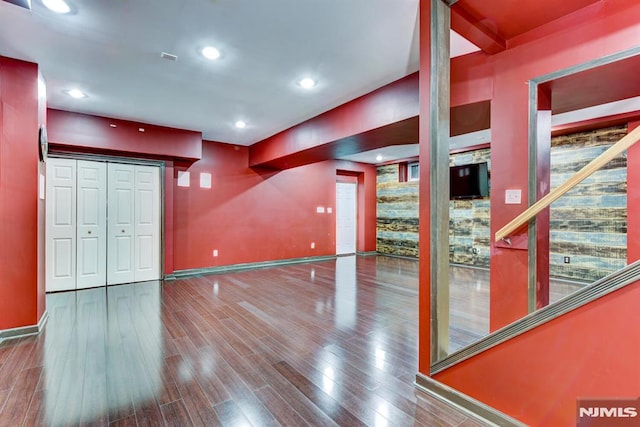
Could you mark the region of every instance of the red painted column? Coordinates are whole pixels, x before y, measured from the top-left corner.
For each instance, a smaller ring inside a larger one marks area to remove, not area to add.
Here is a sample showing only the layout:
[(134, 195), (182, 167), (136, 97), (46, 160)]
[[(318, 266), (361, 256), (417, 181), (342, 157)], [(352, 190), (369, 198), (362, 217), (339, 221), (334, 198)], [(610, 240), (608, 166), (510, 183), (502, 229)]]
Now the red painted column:
[[(627, 261), (629, 264), (640, 259), (640, 141), (628, 149), (627, 154)], [(628, 133), (640, 126), (640, 121), (636, 121), (628, 123)]]
[(164, 274), (170, 274), (174, 272), (174, 172), (174, 161), (165, 161), (164, 194)]
[[(490, 331), (494, 331), (528, 314), (528, 253), (526, 249), (526, 231), (511, 238), (512, 243), (523, 241), (523, 245), (514, 244), (515, 247), (495, 242), (493, 238), (496, 232), (519, 214), (527, 207), (528, 193), (528, 88), (523, 77), (523, 70), (510, 58), (501, 57), (496, 61), (494, 81), (494, 94), (491, 106), (491, 126), (492, 132), (491, 155), (491, 193), (490, 197), (491, 233), (492, 239), (490, 269)], [(505, 192), (508, 188), (521, 190), (522, 204), (505, 204)]]
[(40, 227), (38, 214), (40, 202), (38, 198), (39, 164), (38, 143), (38, 121), (39, 115), (38, 92), (38, 68), (36, 64), (0, 57), (0, 219), (0, 314), (0, 330), (36, 325), (39, 320), (39, 311), (44, 312), (43, 295), (39, 295), (38, 279), (43, 269), (42, 259), (39, 260), (38, 235)]
[(419, 83), (420, 109), (419, 137), (420, 151), (419, 228), (419, 317), (418, 346), (419, 351), (418, 366), (419, 372), (429, 376), (431, 361), (431, 296), (430, 230), (431, 226), (430, 217), (430, 167), (431, 163), (430, 142), (430, 104), (431, 84), (430, 80), (431, 56), (431, 36), (430, 32), (431, 14), (431, 0), (420, 0), (420, 79)]

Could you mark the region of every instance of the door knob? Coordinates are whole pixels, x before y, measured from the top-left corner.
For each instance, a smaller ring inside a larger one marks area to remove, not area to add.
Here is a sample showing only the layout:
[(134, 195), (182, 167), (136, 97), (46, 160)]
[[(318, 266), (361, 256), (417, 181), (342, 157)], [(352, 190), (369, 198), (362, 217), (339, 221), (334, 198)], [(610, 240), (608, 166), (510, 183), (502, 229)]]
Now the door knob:
[(125, 233), (125, 230), (123, 229), (120, 231), (123, 233)]
[(92, 231), (90, 230), (89, 229), (88, 234), (92, 234)]

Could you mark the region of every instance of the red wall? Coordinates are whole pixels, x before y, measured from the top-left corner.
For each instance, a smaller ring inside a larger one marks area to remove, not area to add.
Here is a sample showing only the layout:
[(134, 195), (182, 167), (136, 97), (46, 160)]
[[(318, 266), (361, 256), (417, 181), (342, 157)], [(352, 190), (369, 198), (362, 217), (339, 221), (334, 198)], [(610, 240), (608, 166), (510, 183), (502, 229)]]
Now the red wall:
[[(528, 81), (536, 77), (636, 46), (638, 29), (637, 17), (640, 12), (640, 6), (637, 2), (607, 1), (589, 7), (517, 38), (509, 42), (510, 49), (492, 56), (481, 53), (463, 56), (452, 60), (452, 92), (451, 97), (452, 105), (461, 105), (491, 98), (492, 148), (491, 235), (525, 209), (526, 202), (521, 205), (505, 205), (504, 193), (507, 188), (518, 188), (522, 190), (522, 197), (525, 202), (528, 196)], [(491, 243), (491, 330), (496, 330), (527, 314), (527, 252)]]
[[(196, 156), (201, 157), (201, 133), (189, 131), (84, 114), (47, 109), (47, 122), (50, 145), (51, 149), (56, 149), (129, 157), (165, 160), (165, 182), (164, 233), (165, 250), (164, 269), (165, 274), (173, 273), (174, 257), (174, 215), (173, 211), (174, 169), (174, 159), (191, 159)], [(140, 132), (138, 128), (144, 128), (146, 132)], [(117, 124), (114, 129), (110, 124)]]
[(640, 336), (635, 325), (640, 324), (640, 283), (636, 283), (535, 329), (489, 350), (476, 357), (456, 365), (433, 377), (437, 380), (455, 388), (532, 426), (576, 426), (576, 399), (581, 397), (610, 398), (620, 397), (635, 398), (640, 395), (640, 367), (637, 362), (640, 351)]
[[(177, 270), (335, 254), (335, 183), (338, 169), (362, 173), (364, 190), (370, 197), (359, 212), (364, 235), (359, 242), (359, 250), (375, 251), (375, 167), (345, 162), (328, 161), (280, 171), (253, 169), (249, 168), (248, 147), (204, 141), (202, 159), (189, 167), (175, 168), (190, 171), (191, 187), (174, 187), (174, 220), (175, 224), (174, 245), (174, 266)], [(201, 172), (212, 173), (212, 189), (199, 188), (199, 176)], [(317, 206), (332, 207), (333, 213), (316, 213)], [(218, 257), (213, 257), (213, 249), (218, 249)], [(313, 241), (316, 248), (310, 248)]]
[[(569, 315), (478, 355), (435, 376), (436, 379), (496, 408), (533, 425), (574, 425), (575, 398), (583, 396), (640, 396), (640, 367), (636, 362), (640, 335), (629, 336), (630, 326), (638, 323), (637, 307), (640, 303), (640, 290), (634, 286), (581, 308)], [(509, 43), (510, 49), (493, 56), (481, 54), (452, 61), (452, 98), (456, 103), (473, 102), (487, 97), (487, 85), (476, 86), (475, 82), (491, 81), (492, 158), (491, 235), (524, 209), (526, 205), (504, 205), (504, 193), (507, 188), (520, 188), (523, 192), (523, 200), (527, 200), (528, 136), (528, 81), (533, 78), (636, 46), (640, 32), (640, 2), (603, 0), (590, 9), (561, 19)], [(527, 251), (493, 246), (491, 252), (491, 330), (498, 328), (527, 314)], [(421, 337), (427, 334), (431, 313), (427, 303), (420, 311)], [(428, 360), (429, 345), (421, 339), (421, 361)], [(421, 271), (421, 295), (429, 293), (428, 283)], [(421, 224), (420, 241), (428, 241), (429, 233)], [(429, 30), (429, 21), (421, 20), (421, 33)], [(473, 63), (469, 73), (457, 66), (464, 63)], [(428, 217), (429, 209), (421, 204), (421, 219)], [(421, 363), (421, 372), (428, 375), (428, 367)], [(421, 57), (428, 53), (426, 46), (422, 45)], [(421, 269), (428, 267), (427, 260), (421, 260)], [(422, 106), (429, 99), (422, 95)], [(423, 0), (422, 9), (429, 3)]]
[(0, 330), (35, 325), (39, 320), (39, 313), (43, 313), (44, 305), (39, 290), (38, 280), (43, 267), (38, 255), (38, 232), (41, 225), (38, 216), (40, 203), (38, 199), (39, 162), (38, 158), (38, 126), (39, 110), (37, 86), (38, 68), (36, 64), (0, 57), (0, 252)]
[[(53, 147), (87, 152), (160, 159), (165, 160), (164, 231), (165, 252), (164, 271), (166, 275), (178, 270), (335, 254), (335, 182), (339, 170), (356, 176), (359, 184), (359, 214), (358, 251), (375, 251), (376, 215), (376, 170), (374, 166), (340, 161), (327, 161), (285, 170), (253, 169), (249, 167), (249, 148), (201, 140), (197, 133), (131, 122), (124, 125), (111, 119), (48, 109), (49, 132)], [(191, 187), (177, 187), (177, 171), (190, 171)], [(200, 172), (212, 174), (212, 189), (204, 189), (199, 187)], [(157, 148), (156, 140), (167, 141), (173, 138), (176, 147)], [(316, 214), (317, 206), (332, 207), (333, 213)], [(195, 153), (202, 158), (193, 163), (183, 159)], [(139, 127), (146, 128), (143, 136), (137, 131)], [(110, 128), (109, 123), (118, 123), (118, 128)], [(213, 249), (218, 249), (218, 257), (213, 257)], [(194, 147), (197, 136), (198, 148)]]

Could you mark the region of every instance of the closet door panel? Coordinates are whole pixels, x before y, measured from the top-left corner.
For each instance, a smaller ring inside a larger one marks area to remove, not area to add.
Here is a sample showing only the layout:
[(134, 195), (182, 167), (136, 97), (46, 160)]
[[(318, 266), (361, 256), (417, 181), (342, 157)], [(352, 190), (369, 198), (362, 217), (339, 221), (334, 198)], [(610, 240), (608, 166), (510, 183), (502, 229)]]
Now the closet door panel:
[(107, 233), (108, 237), (107, 244), (108, 259), (107, 266), (107, 285), (135, 282), (134, 258), (134, 243), (135, 227), (134, 222), (135, 166), (112, 163), (108, 163), (108, 214)]
[(76, 161), (67, 159), (52, 159), (47, 160), (46, 201), (46, 267), (46, 292), (69, 290), (76, 289)]
[(160, 175), (158, 167), (148, 166), (135, 166), (135, 241), (134, 247), (135, 255), (135, 281), (159, 280), (160, 276)]
[(77, 289), (106, 285), (106, 275), (107, 259), (106, 255), (107, 243), (106, 229), (107, 169), (106, 163), (87, 161), (78, 161), (77, 166)]

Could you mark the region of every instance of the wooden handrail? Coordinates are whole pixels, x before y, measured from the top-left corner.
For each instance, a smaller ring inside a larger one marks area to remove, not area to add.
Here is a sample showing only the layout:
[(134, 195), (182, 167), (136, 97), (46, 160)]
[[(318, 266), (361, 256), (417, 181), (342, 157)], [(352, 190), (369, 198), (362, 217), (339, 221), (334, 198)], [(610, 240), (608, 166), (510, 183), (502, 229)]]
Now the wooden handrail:
[(637, 127), (604, 152), (582, 168), (566, 181), (543, 197), (536, 202), (495, 233), (495, 242), (500, 241), (519, 229), (530, 221), (539, 213), (564, 194), (572, 189), (589, 176), (600, 169), (611, 160), (626, 150), (640, 140), (640, 127)]

